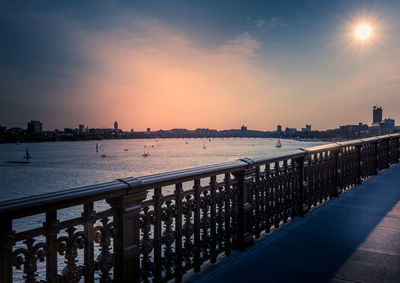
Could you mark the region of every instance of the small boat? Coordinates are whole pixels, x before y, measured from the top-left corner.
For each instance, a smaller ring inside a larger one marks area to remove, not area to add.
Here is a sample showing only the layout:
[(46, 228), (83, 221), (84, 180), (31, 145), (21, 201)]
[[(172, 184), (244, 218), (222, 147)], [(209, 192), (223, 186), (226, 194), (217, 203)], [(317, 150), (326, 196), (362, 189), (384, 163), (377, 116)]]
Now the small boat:
[(205, 143), (204, 141), (203, 148), (204, 149), (206, 149)]
[(211, 141), (210, 137), (209, 139), (208, 139), (210, 143)]
[(278, 148), (282, 147), (282, 145), (280, 139), (278, 139), (276, 146)]
[(124, 151), (129, 151), (128, 147), (126, 146), (125, 145)]
[(144, 151), (143, 156), (146, 157), (150, 155), (148, 151), (147, 146), (144, 146)]
[(188, 144), (188, 141), (186, 141), (186, 144)]
[(104, 150), (101, 144), (100, 145), (102, 152), (102, 153), (101, 157), (104, 158), (106, 157), (106, 153), (105, 155)]
[(26, 148), (26, 153), (24, 157), (27, 161), (31, 158), (32, 158), (30, 155), (30, 154), (27, 147)]
[(16, 141), (16, 145), (19, 145), (19, 141), (17, 139)]
[(96, 152), (98, 152), (99, 146), (98, 142), (97, 144), (96, 142)]

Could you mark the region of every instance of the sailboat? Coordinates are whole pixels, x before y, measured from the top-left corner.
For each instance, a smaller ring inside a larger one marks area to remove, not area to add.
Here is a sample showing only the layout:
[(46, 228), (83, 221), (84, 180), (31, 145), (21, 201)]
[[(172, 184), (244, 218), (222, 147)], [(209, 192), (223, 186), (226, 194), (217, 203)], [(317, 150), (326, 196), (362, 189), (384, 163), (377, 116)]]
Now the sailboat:
[(276, 146), (278, 148), (282, 147), (282, 145), (280, 139), (278, 139)]
[(204, 149), (206, 149), (205, 143), (204, 141), (203, 148)]
[(99, 145), (100, 144), (96, 143), (96, 152), (98, 152)]
[(31, 158), (32, 158), (30, 155), (30, 154), (27, 147), (26, 148), (26, 153), (24, 157), (27, 161)]
[(143, 156), (146, 157), (150, 155), (148, 151), (147, 146), (144, 146), (144, 151)]
[(102, 158), (106, 157), (106, 153), (105, 155), (103, 147), (100, 143), (100, 145), (102, 152), (101, 158), (102, 156)]
[(125, 146), (124, 151), (129, 151), (128, 146)]
[(186, 141), (186, 144), (188, 144), (188, 141)]

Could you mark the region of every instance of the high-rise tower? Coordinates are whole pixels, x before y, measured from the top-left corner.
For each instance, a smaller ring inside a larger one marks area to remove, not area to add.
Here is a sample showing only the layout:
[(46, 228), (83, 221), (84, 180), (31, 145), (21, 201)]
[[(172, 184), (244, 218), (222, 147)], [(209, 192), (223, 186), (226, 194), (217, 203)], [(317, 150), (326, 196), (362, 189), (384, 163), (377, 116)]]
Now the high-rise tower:
[(374, 106), (373, 109), (373, 124), (380, 123), (382, 120), (382, 108), (377, 106)]

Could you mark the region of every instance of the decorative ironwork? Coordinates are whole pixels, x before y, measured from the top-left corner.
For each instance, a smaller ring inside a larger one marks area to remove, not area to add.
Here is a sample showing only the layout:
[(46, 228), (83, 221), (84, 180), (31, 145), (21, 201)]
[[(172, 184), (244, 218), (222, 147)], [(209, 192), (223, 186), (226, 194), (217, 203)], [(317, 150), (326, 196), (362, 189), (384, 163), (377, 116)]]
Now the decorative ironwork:
[(101, 271), (101, 282), (111, 282), (110, 271), (114, 265), (115, 258), (114, 254), (110, 252), (111, 238), (117, 235), (118, 231), (117, 223), (111, 222), (109, 224), (109, 220), (106, 216), (105, 218), (101, 219), (102, 226), (97, 226), (94, 228), (95, 234), (95, 242), (99, 244), (101, 248), (100, 253), (97, 257), (95, 264), (95, 269)]
[[(46, 278), (47, 282), (80, 282), (84, 276), (85, 282), (94, 281), (94, 270), (99, 271), (101, 282), (164, 281), (174, 279), (180, 282), (184, 273), (192, 269), (197, 273), (206, 259), (215, 262), (218, 255), (222, 253), (229, 255), (232, 248), (244, 249), (264, 232), (268, 233), (272, 225), (276, 227), (296, 216), (303, 216), (310, 208), (339, 195), (343, 191), (391, 166), (399, 161), (400, 134), (327, 145), (292, 152), (279, 156), (255, 160), (244, 159), (230, 163), (136, 178), (129, 178), (95, 186), (35, 197), (35, 202), (28, 198), (12, 202), (0, 202), (0, 218), (4, 224), (0, 233), (2, 245), (0, 249), (1, 269), (1, 282), (11, 283), (13, 268), (23, 269), (22, 279), (28, 282), (38, 282), (39, 278)], [(43, 226), (16, 233), (12, 231), (12, 220), (45, 212), (46, 220)], [(85, 206), (81, 217), (61, 221), (57, 219), (57, 210), (79, 205)], [(111, 209), (97, 213), (93, 210), (94, 202), (102, 199), (111, 204)], [(57, 275), (57, 270), (61, 270), (57, 253), (65, 258), (62, 273)], [(46, 260), (46, 274), (42, 274), (37, 263)], [(83, 250), (83, 265), (78, 265), (78, 256), (79, 250)], [(193, 188), (183, 186), (184, 182), (193, 182)], [(173, 192), (164, 188), (171, 185), (176, 186)], [(152, 198), (145, 199), (148, 192), (152, 193)], [(100, 245), (95, 249), (93, 241)]]
[(43, 262), (47, 256), (48, 250), (48, 246), (44, 243), (40, 243), (34, 244), (35, 239), (29, 238), (23, 242), (26, 246), (26, 248), (19, 248), (15, 250), (12, 254), (13, 260), (12, 259), (13, 264), (17, 269), (21, 269), (21, 266), (23, 266), (23, 273), (25, 274), (23, 277), (27, 283), (40, 283), (36, 279), (37, 275), (38, 277), (37, 270), (37, 262)]
[(79, 282), (82, 276), (84, 271), (83, 267), (76, 264), (78, 261), (76, 259), (78, 255), (78, 249), (83, 249), (87, 238), (84, 232), (81, 231), (75, 232), (77, 229), (73, 227), (68, 227), (66, 230), (68, 236), (62, 236), (57, 239), (57, 250), (59, 254), (64, 256), (66, 260), (66, 265), (62, 272), (61, 277), (63, 281), (74, 283), (72, 282)]

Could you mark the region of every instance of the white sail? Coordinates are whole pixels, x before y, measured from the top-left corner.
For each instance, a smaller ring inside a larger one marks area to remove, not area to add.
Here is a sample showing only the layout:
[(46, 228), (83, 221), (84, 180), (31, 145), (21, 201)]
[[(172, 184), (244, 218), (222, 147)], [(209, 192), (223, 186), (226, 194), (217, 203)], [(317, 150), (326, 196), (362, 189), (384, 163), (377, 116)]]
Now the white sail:
[(282, 147), (282, 145), (280, 139), (278, 139), (276, 146), (276, 147), (280, 148), (278, 147)]
[(147, 146), (144, 146), (144, 151), (143, 156), (149, 156), (149, 152), (148, 151)]

